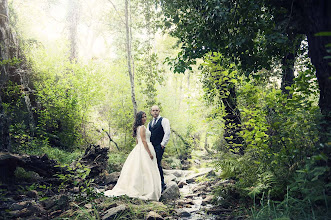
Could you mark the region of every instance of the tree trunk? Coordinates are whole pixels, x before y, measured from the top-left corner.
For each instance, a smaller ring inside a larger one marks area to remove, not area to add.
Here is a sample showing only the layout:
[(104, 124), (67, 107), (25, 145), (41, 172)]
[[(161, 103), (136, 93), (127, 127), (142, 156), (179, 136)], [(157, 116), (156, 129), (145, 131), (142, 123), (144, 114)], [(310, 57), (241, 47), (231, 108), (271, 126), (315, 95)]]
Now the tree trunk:
[(69, 34), (70, 50), (70, 54), (69, 58), (71, 62), (76, 62), (77, 60), (77, 29), (79, 17), (79, 0), (71, 0), (69, 1), (68, 2), (68, 14), (67, 18), (69, 30)]
[(237, 107), (236, 94), (235, 86), (231, 84), (228, 86), (228, 90), (230, 93), (227, 98), (222, 98), (222, 101), (225, 107), (226, 116), (223, 117), (225, 124), (224, 133), (224, 137), (226, 141), (232, 150), (236, 153), (243, 154), (244, 152), (244, 142), (241, 136), (238, 135), (241, 130), (242, 130), (241, 123), (241, 118), (240, 113)]
[(282, 76), (281, 89), (283, 93), (288, 95), (288, 98), (291, 98), (291, 95), (289, 94), (289, 90), (285, 90), (287, 86), (291, 87), (294, 82), (294, 70), (295, 72), (294, 66), (297, 54), (301, 44), (301, 42), (303, 39), (303, 35), (301, 34), (290, 32), (290, 30), (289, 29), (287, 33), (288, 39), (289, 41), (293, 43), (292, 47), (290, 47), (285, 55), (281, 61), (282, 67)]
[(135, 97), (134, 75), (131, 64), (132, 63), (131, 58), (132, 60), (131, 49), (131, 42), (130, 33), (129, 14), (129, 0), (125, 0), (125, 18), (126, 34), (126, 38), (127, 56), (128, 72), (129, 74), (131, 86), (131, 95), (134, 112), (134, 117), (137, 113), (137, 105)]
[(287, 86), (291, 87), (293, 83), (294, 79), (294, 69), (295, 55), (292, 53), (288, 53), (282, 60), (282, 68), (283, 68), (282, 72), (282, 76), (281, 89), (284, 94), (288, 94), (290, 98), (289, 90), (285, 90)]
[(308, 21), (310, 21), (306, 35), (307, 34), (309, 49), (309, 54), (312, 63), (316, 69), (316, 76), (318, 81), (320, 93), (319, 105), (321, 112), (323, 116), (323, 120), (320, 127), (321, 137), (321, 142), (324, 143), (328, 142), (329, 137), (331, 133), (331, 65), (327, 63), (331, 61), (323, 58), (326, 56), (331, 54), (327, 53), (325, 45), (331, 42), (331, 37), (327, 37), (315, 36), (316, 33), (328, 31), (331, 32), (331, 1), (327, 0), (315, 0), (309, 2), (311, 3), (306, 5), (306, 16)]
[[(12, 58), (12, 48), (14, 48), (13, 36), (10, 29), (9, 22), (8, 8), (8, 4), (7, 0), (0, 0), (0, 61), (7, 60)], [(0, 65), (1, 70), (0, 77), (0, 151), (5, 149), (10, 150), (9, 121), (9, 119), (4, 110), (2, 101), (4, 96), (3, 91), (4, 87), (7, 83), (9, 79), (9, 70), (8, 65)]]

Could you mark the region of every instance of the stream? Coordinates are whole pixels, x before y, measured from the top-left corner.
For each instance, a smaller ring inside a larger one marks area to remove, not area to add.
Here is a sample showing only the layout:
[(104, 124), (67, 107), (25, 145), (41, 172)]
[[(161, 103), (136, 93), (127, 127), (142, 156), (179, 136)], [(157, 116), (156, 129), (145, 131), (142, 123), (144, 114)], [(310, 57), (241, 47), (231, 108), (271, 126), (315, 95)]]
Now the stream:
[(208, 215), (205, 211), (213, 207), (210, 203), (211, 191), (212, 186), (209, 186), (207, 182), (203, 182), (197, 183), (196, 179), (212, 172), (212, 168), (201, 168), (196, 172), (189, 170), (165, 170), (165, 183), (172, 181), (179, 182), (185, 182), (181, 188), (179, 188), (180, 193), (181, 197), (176, 203), (176, 208), (179, 219), (190, 220), (218, 219), (216, 215)]
[(187, 196), (191, 197), (193, 203), (194, 204), (189, 207), (182, 208), (183, 211), (185, 211), (191, 215), (189, 216), (182, 216), (181, 219), (199, 220), (206, 219), (216, 219), (216, 216), (206, 214), (205, 209), (208, 209), (214, 207), (210, 204), (206, 204), (205, 206), (202, 206), (203, 199), (202, 196), (192, 196), (193, 194), (192, 188), (193, 189), (199, 185), (195, 183), (191, 183), (187, 185), (182, 186), (184, 187), (180, 189), (181, 196), (184, 198), (187, 198)]

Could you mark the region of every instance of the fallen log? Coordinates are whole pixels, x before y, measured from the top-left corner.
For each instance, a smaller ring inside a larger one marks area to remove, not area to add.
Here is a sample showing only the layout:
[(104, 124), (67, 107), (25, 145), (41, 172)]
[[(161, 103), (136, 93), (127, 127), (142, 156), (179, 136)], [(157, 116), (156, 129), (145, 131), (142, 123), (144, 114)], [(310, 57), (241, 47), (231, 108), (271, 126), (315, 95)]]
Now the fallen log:
[(57, 166), (59, 165), (57, 161), (47, 158), (49, 157), (45, 154), (42, 156), (35, 156), (23, 155), (15, 154), (7, 152), (0, 152), (0, 179), (5, 182), (11, 180), (15, 178), (15, 171), (17, 167), (21, 167), (28, 171), (32, 171), (38, 173), (42, 177), (51, 178), (56, 174), (66, 172), (64, 168)]
[(91, 170), (87, 178), (90, 179), (98, 177), (101, 174), (106, 170), (108, 163), (108, 148), (101, 148), (100, 145), (95, 145), (91, 144), (85, 151), (84, 155), (82, 157), (79, 161), (81, 164), (85, 166)]

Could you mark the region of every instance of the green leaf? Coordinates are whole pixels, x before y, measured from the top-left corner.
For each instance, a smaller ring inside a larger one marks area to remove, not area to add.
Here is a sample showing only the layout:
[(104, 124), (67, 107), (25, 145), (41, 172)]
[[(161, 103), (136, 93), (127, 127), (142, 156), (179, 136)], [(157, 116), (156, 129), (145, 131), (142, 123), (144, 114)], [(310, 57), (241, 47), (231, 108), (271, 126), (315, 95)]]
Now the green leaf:
[(316, 33), (315, 36), (331, 36), (331, 32), (318, 32), (320, 33)]

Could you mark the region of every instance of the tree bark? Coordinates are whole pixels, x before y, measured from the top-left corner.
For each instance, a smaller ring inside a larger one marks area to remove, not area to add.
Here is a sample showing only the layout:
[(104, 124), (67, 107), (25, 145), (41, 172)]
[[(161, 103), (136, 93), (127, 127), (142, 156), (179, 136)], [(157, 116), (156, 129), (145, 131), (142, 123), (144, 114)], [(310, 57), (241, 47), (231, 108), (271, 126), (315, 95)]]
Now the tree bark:
[(129, 19), (129, 0), (125, 0), (125, 17), (126, 35), (126, 39), (127, 57), (128, 71), (130, 79), (131, 87), (131, 96), (134, 112), (134, 117), (137, 113), (137, 105), (135, 97), (135, 92), (134, 77), (134, 73), (132, 69), (131, 62), (132, 64), (131, 58), (132, 60), (131, 49), (131, 39)]
[(294, 81), (294, 70), (295, 54), (290, 52), (282, 59), (282, 68), (283, 68), (282, 72), (282, 76), (281, 89), (284, 94), (288, 94), (289, 99), (290, 97), (289, 90), (286, 89), (287, 86), (291, 87)]
[(319, 105), (323, 118), (320, 128), (321, 136), (321, 142), (326, 143), (330, 137), (331, 131), (331, 65), (329, 64), (330, 60), (324, 59), (324, 56), (331, 55), (327, 53), (325, 45), (331, 42), (331, 37), (327, 37), (315, 36), (316, 33), (323, 32), (331, 32), (331, 1), (327, 0), (312, 0), (305, 6), (307, 22), (309, 21), (306, 35), (308, 39), (309, 53), (310, 58), (312, 63), (316, 69), (316, 76), (318, 81), (320, 93)]
[[(0, 61), (8, 60), (8, 59), (12, 58), (12, 51), (11, 47), (14, 47), (13, 36), (10, 29), (9, 23), (8, 4), (7, 0), (0, 0)], [(0, 66), (1, 70), (0, 77), (0, 150), (5, 149), (10, 150), (9, 122), (9, 118), (6, 114), (2, 102), (4, 94), (3, 95), (3, 90), (9, 79), (9, 70), (8, 65), (4, 64)]]
[(224, 133), (224, 137), (226, 141), (230, 147), (234, 152), (235, 153), (244, 154), (244, 143), (243, 139), (239, 134), (239, 133), (242, 129), (241, 124), (241, 119), (240, 112), (237, 106), (236, 93), (235, 85), (229, 84), (228, 88), (229, 94), (226, 98), (222, 98), (222, 101), (225, 107), (226, 116), (223, 117), (225, 124)]
[(79, 0), (72, 0), (68, 1), (68, 16), (67, 16), (69, 31), (70, 53), (69, 58), (71, 62), (76, 62), (77, 60), (77, 51), (78, 53), (77, 46), (77, 30), (79, 18)]

